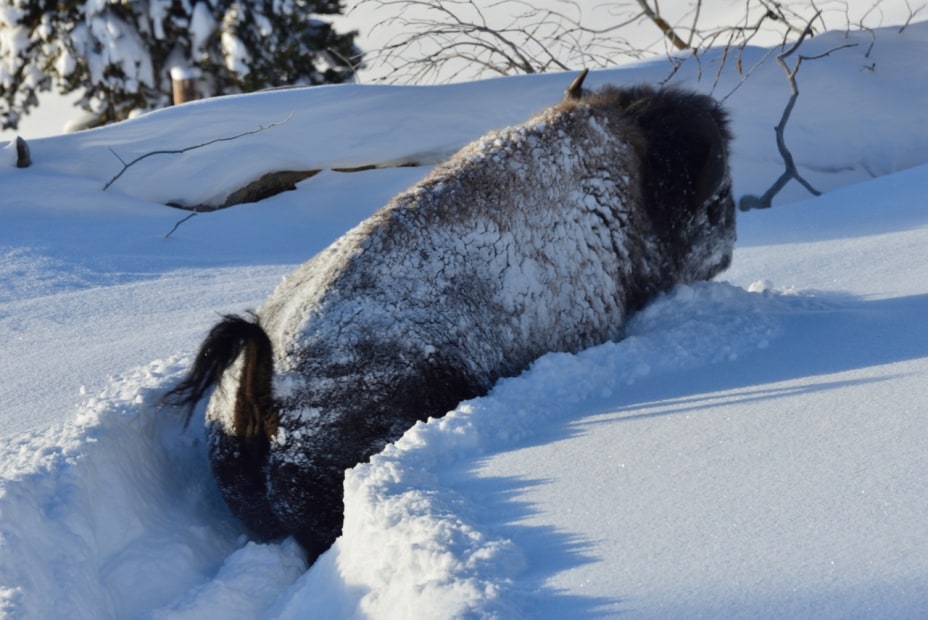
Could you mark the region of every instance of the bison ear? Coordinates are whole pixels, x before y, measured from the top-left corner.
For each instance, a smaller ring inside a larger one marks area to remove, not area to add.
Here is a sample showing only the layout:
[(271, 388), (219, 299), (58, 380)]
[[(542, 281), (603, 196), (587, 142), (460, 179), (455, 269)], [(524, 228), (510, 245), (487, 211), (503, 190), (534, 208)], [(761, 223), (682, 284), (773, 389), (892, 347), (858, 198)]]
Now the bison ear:
[(582, 95), (582, 84), (589, 71), (588, 68), (584, 68), (578, 76), (573, 81), (569, 87), (565, 90), (565, 100), (573, 100), (575, 101), (580, 99)]

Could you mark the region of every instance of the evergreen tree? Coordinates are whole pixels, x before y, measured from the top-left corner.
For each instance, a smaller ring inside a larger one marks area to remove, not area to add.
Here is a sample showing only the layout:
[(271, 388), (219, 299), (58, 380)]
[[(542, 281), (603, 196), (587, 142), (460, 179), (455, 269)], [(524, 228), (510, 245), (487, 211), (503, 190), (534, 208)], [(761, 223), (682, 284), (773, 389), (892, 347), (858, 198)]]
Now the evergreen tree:
[(240, 93), (276, 86), (339, 83), (352, 79), (355, 71), (348, 60), (359, 53), (354, 43), (355, 32), (338, 33), (320, 16), (341, 14), (341, 0), (0, 0), (0, 122), (3, 128), (16, 128), (21, 117), (37, 104), (37, 93), (56, 88), (62, 93), (81, 92), (80, 106), (96, 116), (99, 124), (125, 119), (132, 113), (167, 106), (171, 101), (171, 68), (200, 69), (205, 95)]

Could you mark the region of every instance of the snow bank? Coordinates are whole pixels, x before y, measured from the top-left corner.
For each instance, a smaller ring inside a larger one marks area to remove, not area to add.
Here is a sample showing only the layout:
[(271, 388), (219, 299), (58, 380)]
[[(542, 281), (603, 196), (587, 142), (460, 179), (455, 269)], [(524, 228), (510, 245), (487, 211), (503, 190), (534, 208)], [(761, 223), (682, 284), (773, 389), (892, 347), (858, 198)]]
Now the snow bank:
[(177, 595), (178, 590), (205, 571), (212, 571), (240, 542), (230, 517), (226, 517), (208, 471), (200, 440), (193, 434), (181, 435), (179, 418), (160, 415), (152, 404), (159, 384), (183, 368), (176, 360), (139, 369), (113, 381), (108, 389), (84, 402), (72, 422), (17, 437), (4, 446), (0, 459), (4, 464), (4, 476), (0, 488), (0, 547), (0, 566), (6, 610), (18, 617), (67, 617), (80, 618), (129, 617)]
[[(36, 169), (88, 179), (90, 187), (101, 187), (121, 172), (124, 164), (153, 152), (195, 149), (146, 157), (126, 170), (107, 192), (161, 203), (218, 204), (234, 190), (270, 171), (327, 169), (410, 162), (436, 163), (488, 130), (523, 121), (533, 113), (558, 101), (574, 73), (521, 76), (472, 83), (422, 87), (346, 85), (280, 90), (199, 101), (153, 112), (122, 123), (80, 133), (30, 141)], [(823, 191), (916, 165), (924, 160), (928, 139), (911, 125), (928, 105), (928, 95), (915, 85), (923, 71), (920, 61), (928, 52), (928, 22), (913, 23), (901, 34), (891, 27), (877, 30), (873, 39), (868, 32), (828, 32), (806, 42), (801, 51), (808, 57), (835, 50), (828, 58), (804, 62), (797, 78), (801, 93), (785, 136), (801, 172)], [(789, 97), (787, 79), (765, 48), (746, 48), (741, 65), (749, 68), (767, 59), (754, 71), (740, 75), (732, 61), (716, 76), (722, 56), (706, 54), (698, 65), (692, 59), (685, 62), (669, 83), (713, 93), (732, 110), (737, 152), (733, 162), (738, 194), (761, 193), (779, 176), (781, 166), (772, 131)], [(591, 73), (587, 87), (661, 80), (670, 75), (665, 59)], [(802, 193), (789, 187), (784, 196), (794, 199)], [(828, 147), (837, 136), (843, 148), (832, 150)]]
[(500, 491), (491, 487), (471, 497), (457, 489), (463, 475), (489, 454), (533, 443), (574, 417), (577, 410), (608, 398), (646, 376), (733, 359), (747, 351), (765, 347), (778, 330), (773, 310), (782, 303), (720, 283), (681, 286), (632, 320), (626, 340), (595, 347), (577, 355), (555, 354), (544, 356), (519, 378), (501, 381), (487, 397), (464, 403), (442, 419), (421, 423), (368, 464), (355, 467), (347, 476), (345, 534), (334, 547), (335, 564), (350, 583), (368, 592), (359, 602), (360, 612), (374, 618), (404, 618), (418, 609), (434, 610), (436, 618), (480, 616), (511, 617), (522, 615), (521, 606), (533, 591), (518, 580), (529, 567), (523, 550), (496, 530), (497, 523), (484, 514), (483, 495)]
[[(743, 216), (730, 280), (679, 289), (638, 315), (626, 340), (573, 355), (553, 355), (440, 420), (418, 425), (386, 452), (348, 473), (346, 535), (307, 572), (293, 544), (258, 545), (246, 542), (212, 487), (198, 424), (182, 433), (180, 418), (157, 408), (157, 397), (174, 382), (218, 310), (240, 310), (258, 304), (285, 273), (424, 173), (413, 169), (379, 170), (352, 176), (324, 172), (283, 196), (192, 219), (163, 239), (183, 214), (156, 203), (179, 196), (208, 200), (266, 165), (259, 154), (277, 153), (274, 165), (336, 166), (440, 152), (560, 97), (565, 76), (542, 76), (427, 89), (351, 87), (279, 92), (190, 104), (96, 131), (33, 141), (33, 167), (0, 166), (0, 337), (4, 345), (0, 368), (0, 615), (12, 618), (243, 618), (451, 616), (495, 617), (918, 617), (927, 606), (925, 443), (928, 229), (923, 208), (928, 155), (921, 126), (928, 95), (919, 60), (926, 56), (928, 24), (919, 22), (901, 34), (881, 29), (869, 59), (864, 44), (804, 65), (798, 77), (802, 94), (786, 139), (804, 171), (829, 195)], [(764, 66), (727, 100), (735, 118), (735, 180), (738, 192), (761, 191), (781, 170), (770, 130), (787, 96), (779, 69)], [(231, 134), (290, 117), (286, 125), (177, 156), (149, 158), (104, 193), (100, 188), (120, 167), (109, 146), (125, 158)], [(591, 76), (591, 83), (659, 78), (665, 69), (645, 64)], [(810, 55), (845, 40), (839, 32), (811, 40)], [(793, 202), (801, 190), (790, 188), (780, 201)], [(725, 75), (717, 92), (738, 81)]]

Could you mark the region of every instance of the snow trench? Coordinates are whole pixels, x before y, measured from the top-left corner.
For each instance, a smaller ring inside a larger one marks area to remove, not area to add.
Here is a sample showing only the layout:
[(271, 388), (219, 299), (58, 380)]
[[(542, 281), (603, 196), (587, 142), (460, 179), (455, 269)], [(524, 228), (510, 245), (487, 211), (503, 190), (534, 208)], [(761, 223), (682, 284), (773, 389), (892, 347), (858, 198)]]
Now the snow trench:
[(573, 354), (546, 354), (519, 377), (500, 381), (488, 396), (462, 403), (445, 417), (418, 424), (379, 455), (347, 472), (344, 536), (309, 571), (293, 540), (263, 546), (248, 541), (222, 502), (208, 469), (200, 412), (185, 431), (180, 412), (158, 406), (160, 397), (186, 367), (182, 358), (160, 361), (113, 379), (106, 391), (85, 401), (75, 422), (24, 436), (3, 449), (4, 477), (0, 484), (0, 573), (10, 585), (0, 584), (0, 612), (11, 617), (124, 618), (206, 618), (225, 613), (234, 618), (301, 617), (308, 603), (324, 617), (404, 617), (428, 607), (439, 617), (511, 617), (530, 599), (520, 576), (528, 569), (520, 542), (499, 534), (493, 521), (456, 481), (483, 456), (527, 444), (570, 420), (589, 403), (607, 400), (644, 377), (733, 359), (765, 347), (779, 332), (780, 314), (811, 309), (822, 301), (773, 293), (759, 285), (754, 293), (720, 282), (679, 286), (630, 319), (626, 339)]

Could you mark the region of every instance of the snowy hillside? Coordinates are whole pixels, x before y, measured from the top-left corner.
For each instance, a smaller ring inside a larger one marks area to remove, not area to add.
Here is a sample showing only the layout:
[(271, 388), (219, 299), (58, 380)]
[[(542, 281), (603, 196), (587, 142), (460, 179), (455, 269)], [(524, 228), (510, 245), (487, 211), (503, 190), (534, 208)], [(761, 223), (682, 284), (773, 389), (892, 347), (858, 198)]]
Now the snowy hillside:
[[(803, 66), (798, 78), (801, 94), (785, 137), (804, 176), (825, 194), (815, 199), (792, 183), (770, 210), (741, 214), (733, 267), (713, 282), (678, 288), (634, 317), (627, 339), (573, 355), (554, 354), (439, 420), (418, 425), (382, 454), (347, 473), (345, 534), (309, 571), (292, 541), (260, 546), (248, 541), (224, 507), (208, 471), (200, 427), (183, 430), (181, 412), (157, 407), (159, 396), (177, 381), (217, 313), (255, 308), (287, 273), (427, 172), (427, 165), (340, 173), (331, 168), (437, 161), (488, 129), (516, 122), (559, 99), (572, 75), (542, 75), (436, 87), (343, 86), (273, 92), (193, 103), (88, 132), (30, 141), (34, 166), (16, 170), (14, 149), (0, 149), (0, 437), (0, 618), (572, 618), (624, 616), (639, 618), (915, 618), (928, 610), (928, 457), (928, 325), (928, 131), (928, 21), (899, 32), (891, 27), (868, 34), (827, 33), (807, 42), (808, 56), (858, 42)], [(733, 117), (735, 194), (762, 193), (783, 170), (772, 132), (788, 96), (785, 76), (769, 59), (743, 85), (730, 69), (713, 88), (715, 59), (705, 58), (701, 69), (685, 64), (673, 82), (722, 96)], [(269, 171), (324, 169), (289, 193), (191, 218), (163, 203), (210, 204)], [(592, 73), (587, 85), (662, 80), (668, 73), (663, 61)], [(124, 163), (159, 149), (180, 152), (149, 156), (120, 173)], [(761, 59), (767, 50), (751, 49), (745, 62)]]

